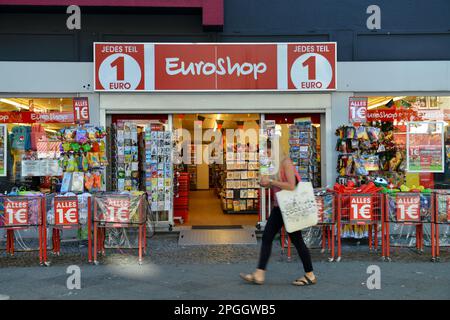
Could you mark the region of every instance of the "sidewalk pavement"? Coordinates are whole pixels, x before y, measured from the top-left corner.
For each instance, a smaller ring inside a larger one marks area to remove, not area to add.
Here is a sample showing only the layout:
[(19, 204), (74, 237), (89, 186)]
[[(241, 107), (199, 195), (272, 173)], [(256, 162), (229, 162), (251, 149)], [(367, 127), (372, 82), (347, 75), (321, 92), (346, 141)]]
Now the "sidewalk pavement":
[(81, 289), (67, 290), (66, 282), (70, 274), (66, 274), (66, 266), (49, 267), (5, 268), (0, 270), (0, 287), (3, 294), (9, 295), (11, 299), (187, 299), (199, 300), (232, 299), (367, 299), (450, 299), (450, 263), (381, 263), (377, 265), (381, 268), (381, 290), (369, 290), (366, 285), (368, 276), (367, 267), (372, 263), (358, 262), (324, 263), (320, 262), (315, 264), (315, 270), (319, 281), (317, 285), (303, 288), (294, 286), (289, 283), (302, 274), (298, 264), (276, 261), (271, 264), (265, 284), (261, 286), (244, 283), (238, 276), (240, 272), (251, 272), (255, 263), (218, 264), (160, 265), (149, 263), (140, 266), (136, 264), (121, 265), (81, 266)]
[[(64, 248), (62, 257), (51, 257), (52, 265), (48, 267), (39, 267), (34, 253), (20, 253), (12, 258), (0, 253), (0, 293), (14, 299), (190, 299), (198, 300), (211, 299), (427, 299), (450, 299), (450, 264), (448, 251), (443, 251), (441, 263), (429, 263), (429, 251), (421, 256), (409, 249), (393, 249), (393, 262), (382, 262), (379, 257), (379, 253), (369, 253), (366, 246), (348, 245), (343, 252), (342, 262), (327, 262), (327, 254), (316, 249), (312, 250), (313, 263), (319, 281), (317, 285), (303, 288), (292, 286), (291, 282), (303, 273), (294, 249), (292, 262), (288, 262), (285, 254), (281, 253), (279, 242), (274, 242), (272, 257), (269, 264), (266, 283), (263, 287), (244, 283), (239, 277), (239, 272), (251, 272), (256, 265), (259, 246), (209, 246), (179, 247), (175, 236), (161, 236), (151, 239), (149, 253), (143, 265), (138, 266), (136, 252), (110, 250), (107, 256), (101, 259), (101, 264), (96, 266), (86, 263), (86, 248)], [(78, 265), (81, 269), (81, 289), (68, 290), (66, 282), (69, 276), (66, 272), (69, 265)], [(369, 275), (366, 268), (375, 264), (381, 268), (381, 290), (369, 290), (366, 285)]]

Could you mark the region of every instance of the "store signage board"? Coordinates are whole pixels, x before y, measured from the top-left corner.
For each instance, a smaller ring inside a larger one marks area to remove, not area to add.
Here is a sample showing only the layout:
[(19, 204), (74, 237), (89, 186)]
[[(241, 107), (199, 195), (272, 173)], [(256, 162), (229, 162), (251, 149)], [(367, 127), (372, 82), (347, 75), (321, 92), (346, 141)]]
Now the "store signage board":
[(89, 117), (90, 119), (89, 110), (89, 105), (88, 98), (86, 97), (75, 97), (77, 98), (73, 98), (74, 122), (75, 123), (89, 123)]
[(427, 172), (434, 173), (445, 172), (444, 137), (444, 122), (409, 122), (407, 125), (407, 166), (406, 171), (412, 173), (425, 173)]
[(398, 194), (396, 198), (397, 216), (397, 222), (420, 222), (420, 195), (418, 194), (406, 195), (402, 195)]
[(65, 226), (77, 224), (79, 223), (78, 202), (77, 197), (55, 197), (54, 201), (55, 217), (55, 225), (60, 226)]
[(357, 224), (365, 224), (370, 222), (372, 218), (372, 196), (365, 196), (359, 195), (357, 196), (350, 196), (350, 222)]
[(350, 97), (349, 100), (349, 119), (350, 123), (364, 123), (368, 120), (367, 119), (368, 97)]
[(49, 113), (27, 112), (0, 112), (0, 123), (26, 123), (30, 124), (37, 123), (45, 124), (46, 123), (51, 124), (49, 123), (74, 124), (74, 114), (71, 112), (53, 112)]
[(336, 42), (310, 43), (226, 43), (219, 44), (203, 43), (94, 43), (94, 82), (96, 91), (140, 92), (151, 91), (244, 91), (248, 90), (259, 91), (325, 91), (336, 90)]
[(432, 121), (450, 121), (450, 110), (447, 109), (443, 110), (416, 110), (412, 108), (408, 109), (395, 108), (389, 109), (384, 108), (382, 109), (375, 109), (367, 111), (367, 121), (382, 121), (387, 122), (402, 121), (423, 121), (427, 120)]
[(21, 200), (5, 199), (4, 204), (4, 216), (5, 214), (4, 225), (6, 226), (10, 225), (11, 226), (17, 226), (28, 225), (28, 200)]

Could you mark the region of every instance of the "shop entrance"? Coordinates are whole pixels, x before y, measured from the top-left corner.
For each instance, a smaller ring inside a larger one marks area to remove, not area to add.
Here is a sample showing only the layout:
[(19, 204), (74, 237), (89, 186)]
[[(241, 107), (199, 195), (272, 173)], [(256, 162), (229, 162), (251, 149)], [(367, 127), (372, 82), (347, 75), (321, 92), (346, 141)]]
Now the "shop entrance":
[(214, 228), (232, 229), (247, 226), (253, 227), (267, 219), (274, 196), (259, 187), (260, 174), (271, 174), (271, 163), (261, 161), (268, 139), (279, 137), (280, 145), (285, 154), (290, 156), (304, 181), (312, 181), (315, 188), (321, 186), (321, 149), (320, 128), (323, 117), (319, 114), (252, 114), (246, 113), (224, 114), (191, 114), (166, 115), (156, 114), (136, 115), (112, 115), (110, 147), (111, 153), (111, 181), (108, 185), (112, 190), (123, 191), (131, 191), (136, 190), (147, 191), (157, 223), (202, 229)]
[[(175, 208), (174, 217), (181, 216), (187, 225), (195, 227), (203, 227), (207, 226), (238, 227), (245, 225), (255, 226), (259, 219), (259, 158), (258, 154), (259, 140), (260, 114), (182, 114), (173, 116), (173, 127), (175, 135), (179, 138), (178, 146), (183, 157), (183, 163), (174, 165), (175, 175), (188, 174), (189, 178), (188, 211), (177, 210), (177, 203), (184, 200), (174, 198)], [(239, 134), (245, 135), (240, 142)], [(179, 195), (186, 196), (185, 192)], [(189, 155), (184, 154), (187, 150)]]

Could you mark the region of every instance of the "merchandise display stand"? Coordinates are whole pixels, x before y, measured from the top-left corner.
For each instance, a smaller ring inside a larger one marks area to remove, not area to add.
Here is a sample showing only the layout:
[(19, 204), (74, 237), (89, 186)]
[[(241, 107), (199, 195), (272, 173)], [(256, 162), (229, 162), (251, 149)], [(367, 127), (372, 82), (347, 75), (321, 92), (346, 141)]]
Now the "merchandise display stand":
[(226, 145), (225, 160), (225, 181), (222, 193), (223, 212), (226, 214), (258, 214), (259, 202), (259, 173), (258, 150), (256, 146), (228, 142)]
[[(0, 215), (0, 229), (5, 229), (7, 238), (6, 245), (6, 253), (14, 257), (15, 250), (15, 232), (21, 230), (28, 230), (37, 227), (39, 244), (39, 248), (37, 249), (26, 248), (27, 251), (39, 250), (39, 261), (41, 265), (44, 265), (46, 253), (46, 247), (44, 244), (46, 238), (45, 215), (43, 214), (45, 206), (45, 200), (42, 194), (31, 194), (27, 195), (0, 195), (0, 205), (5, 213)], [(18, 239), (23, 247), (24, 245), (23, 240), (18, 234)]]
[(178, 220), (182, 224), (188, 222), (189, 206), (189, 173), (177, 172), (175, 175), (174, 185), (175, 183), (174, 196), (174, 220)]
[(289, 126), (289, 154), (302, 180), (302, 181), (311, 182), (315, 188), (319, 187), (321, 182), (320, 175), (320, 165), (317, 154), (317, 128), (313, 126), (311, 121), (298, 119), (294, 121), (294, 124)]
[(172, 185), (173, 181), (172, 154), (173, 147), (172, 140), (172, 133), (169, 131), (165, 131), (165, 126), (160, 123), (152, 123), (146, 127), (145, 134), (145, 187), (150, 199), (150, 210), (156, 214), (156, 221), (169, 221), (168, 213), (171, 209), (172, 203)]

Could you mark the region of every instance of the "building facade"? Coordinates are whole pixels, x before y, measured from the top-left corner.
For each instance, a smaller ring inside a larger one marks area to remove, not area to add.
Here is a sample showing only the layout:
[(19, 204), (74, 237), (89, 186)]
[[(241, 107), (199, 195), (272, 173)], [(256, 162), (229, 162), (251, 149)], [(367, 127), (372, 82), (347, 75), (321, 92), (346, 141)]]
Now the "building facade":
[[(107, 125), (112, 114), (142, 114), (253, 113), (260, 114), (319, 113), (322, 141), (321, 156), (322, 186), (332, 186), (337, 178), (336, 167), (338, 156), (334, 150), (336, 142), (335, 130), (349, 121), (348, 101), (351, 96), (436, 96), (441, 97), (450, 96), (450, 3), (445, 0), (426, 1), (422, 0), (380, 1), (352, 0), (338, 1), (324, 0), (315, 2), (300, 0), (268, 1), (217, 0), (153, 1), (122, 1), (122, 7), (114, 7), (115, 1), (79, 1), (81, 8), (81, 29), (69, 30), (66, 23), (70, 16), (63, 1), (47, 1), (42, 6), (39, 1), (0, 1), (0, 97), (89, 97), (91, 123)], [(337, 90), (324, 92), (258, 92), (249, 90), (244, 92), (100, 92), (94, 91), (93, 42), (212, 43), (236, 43), (337, 42)]]

